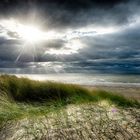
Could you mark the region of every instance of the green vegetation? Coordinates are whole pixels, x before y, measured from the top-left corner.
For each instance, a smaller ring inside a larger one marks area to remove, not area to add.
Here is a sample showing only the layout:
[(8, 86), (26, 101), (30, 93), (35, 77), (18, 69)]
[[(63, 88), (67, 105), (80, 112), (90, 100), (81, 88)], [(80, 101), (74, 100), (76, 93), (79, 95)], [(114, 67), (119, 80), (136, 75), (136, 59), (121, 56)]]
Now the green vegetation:
[(69, 103), (75, 103), (76, 101), (84, 99), (85, 100), (90, 100), (91, 96), (87, 90), (78, 86), (67, 84), (68, 85), (59, 83), (45, 82), (34, 81), (24, 78), (18, 78), (15, 76), (10, 76), (4, 75), (0, 77), (0, 83), (1, 91), (3, 91), (5, 92), (16, 101), (20, 102), (24, 102), (33, 103), (33, 102), (46, 103), (54, 101), (60, 101), (66, 104)]
[(117, 95), (110, 92), (109, 92), (102, 90), (96, 90), (92, 92), (92, 96), (93, 94), (97, 99), (98, 101), (102, 100), (106, 100), (118, 106), (125, 107), (131, 107), (140, 108), (140, 102), (136, 100), (132, 99), (131, 101), (131, 99), (127, 99), (123, 96)]
[(94, 91), (88, 91), (88, 90), (76, 85), (57, 83), (47, 82), (43, 82), (35, 81), (24, 78), (18, 78), (15, 76), (1, 75), (0, 78), (0, 124), (1, 124), (5, 121), (19, 119), (26, 117), (35, 117), (41, 115), (46, 114), (51, 111), (57, 111), (57, 110), (65, 108), (67, 104), (76, 104), (87, 103), (92, 102), (97, 103), (102, 100), (106, 100), (112, 103), (122, 107), (135, 107), (139, 108), (140, 107), (140, 103), (136, 101), (132, 100), (129, 100), (121, 96), (116, 95), (109, 93), (105, 91), (98, 90)]

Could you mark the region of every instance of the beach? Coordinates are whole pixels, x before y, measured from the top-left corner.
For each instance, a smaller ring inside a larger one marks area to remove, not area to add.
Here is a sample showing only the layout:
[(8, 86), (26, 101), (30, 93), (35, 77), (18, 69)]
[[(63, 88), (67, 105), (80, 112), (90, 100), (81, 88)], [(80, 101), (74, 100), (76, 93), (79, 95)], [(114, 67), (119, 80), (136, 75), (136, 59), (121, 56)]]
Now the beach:
[(118, 84), (112, 85), (113, 84), (109, 84), (107, 85), (83, 85), (84, 87), (90, 90), (95, 90), (99, 89), (107, 91), (112, 92), (112, 94), (122, 95), (127, 98), (131, 99), (140, 100), (140, 86), (132, 85), (122, 85)]

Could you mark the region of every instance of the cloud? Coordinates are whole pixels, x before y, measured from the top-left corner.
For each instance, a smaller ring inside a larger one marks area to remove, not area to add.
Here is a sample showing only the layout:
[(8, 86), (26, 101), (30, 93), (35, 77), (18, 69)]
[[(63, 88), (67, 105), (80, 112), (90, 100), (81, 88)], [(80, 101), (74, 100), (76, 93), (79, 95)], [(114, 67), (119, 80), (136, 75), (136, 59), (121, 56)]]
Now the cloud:
[(24, 0), (20, 1), (14, 0), (16, 1), (8, 0), (9, 1), (2, 0), (1, 3), (0, 7), (1, 11), (1, 16), (13, 17), (17, 17), (24, 22), (25, 17), (27, 22), (29, 19), (29, 21), (35, 23), (39, 22), (45, 28), (50, 28), (55, 29), (53, 28), (60, 30), (68, 28), (77, 28), (86, 26), (90, 24), (99, 25), (104, 25), (108, 26), (113, 25), (123, 25), (128, 23), (133, 15), (138, 12), (139, 7), (140, 3), (138, 0), (131, 1), (129, 0), (115, 0), (110, 1), (106, 0), (102, 1), (103, 0), (74, 0), (76, 1), (70, 0), (37, 0), (33, 1), (29, 0), (30, 1)]
[(132, 1), (128, 0), (103, 1), (99, 0), (74, 0), (76, 1), (68, 0), (53, 0), (17, 1), (9, 1), (1, 1), (0, 8), (0, 19), (7, 19), (14, 18), (19, 20), (23, 24), (26, 22), (39, 24), (44, 32), (54, 31), (53, 37), (49, 38), (49, 34), (47, 39), (41, 43), (32, 44), (26, 44), (21, 40), (16, 32), (8, 30), (0, 23), (0, 72), (23, 73), (42, 73), (65, 72), (80, 72), (113, 73), (131, 73), (140, 74), (140, 43), (139, 39), (140, 33), (140, 2), (137, 0)]

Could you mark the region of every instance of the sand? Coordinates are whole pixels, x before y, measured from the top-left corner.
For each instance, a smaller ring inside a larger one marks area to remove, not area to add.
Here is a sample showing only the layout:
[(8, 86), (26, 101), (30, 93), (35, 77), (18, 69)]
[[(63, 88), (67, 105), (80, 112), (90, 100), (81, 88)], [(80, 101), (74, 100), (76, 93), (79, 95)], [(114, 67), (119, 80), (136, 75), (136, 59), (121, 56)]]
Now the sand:
[(114, 84), (116, 85), (89, 85), (91, 86), (84, 85), (84, 87), (88, 88), (90, 90), (102, 89), (103, 90), (110, 91), (114, 94), (122, 95), (128, 98), (130, 98), (135, 99), (140, 101), (140, 86), (132, 85), (120, 85)]

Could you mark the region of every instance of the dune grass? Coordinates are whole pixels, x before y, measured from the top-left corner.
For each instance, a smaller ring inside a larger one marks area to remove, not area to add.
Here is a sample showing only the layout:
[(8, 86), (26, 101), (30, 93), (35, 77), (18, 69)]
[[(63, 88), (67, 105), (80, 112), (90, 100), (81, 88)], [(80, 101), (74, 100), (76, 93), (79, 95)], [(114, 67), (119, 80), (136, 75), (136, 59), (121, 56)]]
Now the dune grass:
[(42, 103), (46, 102), (59, 101), (67, 103), (71, 103), (82, 99), (86, 100), (90, 100), (91, 96), (87, 90), (81, 87), (69, 84), (56, 83), (48, 82), (42, 82), (30, 80), (26, 78), (18, 78), (15, 76), (10, 76), (4, 75), (0, 77), (1, 80), (0, 84), (1, 90), (7, 92), (8, 95), (15, 100), (19, 102), (27, 102), (31, 103), (36, 102)]
[(115, 95), (111, 93), (102, 90), (90, 91), (81, 87), (76, 85), (57, 83), (47, 82), (43, 82), (30, 80), (26, 78), (18, 78), (15, 76), (1, 75), (0, 78), (0, 124), (1, 124), (6, 121), (20, 119), (26, 117), (37, 117), (35, 116), (46, 114), (51, 111), (55, 111), (61, 109), (63, 109), (66, 105), (71, 104), (79, 104), (92, 102), (97, 103), (102, 100), (106, 100), (116, 105), (123, 107), (135, 107), (140, 108), (140, 104), (138, 101), (130, 100), (127, 99), (121, 96)]
[(124, 98), (126, 97), (119, 95), (111, 93), (113, 92), (108, 92), (104, 90), (101, 90), (97, 89), (99, 90), (94, 90), (92, 93), (93, 96), (96, 97), (97, 102), (98, 101), (103, 100), (107, 100), (107, 101), (112, 103), (118, 106), (123, 107), (133, 107), (140, 108), (140, 102), (136, 100), (132, 99)]

